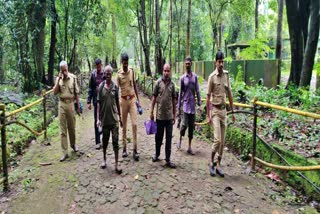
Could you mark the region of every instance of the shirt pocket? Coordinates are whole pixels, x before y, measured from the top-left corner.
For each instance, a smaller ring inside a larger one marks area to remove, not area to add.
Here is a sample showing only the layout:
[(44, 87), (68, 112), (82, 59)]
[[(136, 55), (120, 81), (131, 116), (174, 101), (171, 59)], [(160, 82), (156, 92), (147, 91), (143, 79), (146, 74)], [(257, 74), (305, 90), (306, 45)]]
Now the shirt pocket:
[(73, 83), (72, 85), (67, 88), (69, 88), (69, 92), (72, 94), (74, 94), (74, 90), (75, 90)]

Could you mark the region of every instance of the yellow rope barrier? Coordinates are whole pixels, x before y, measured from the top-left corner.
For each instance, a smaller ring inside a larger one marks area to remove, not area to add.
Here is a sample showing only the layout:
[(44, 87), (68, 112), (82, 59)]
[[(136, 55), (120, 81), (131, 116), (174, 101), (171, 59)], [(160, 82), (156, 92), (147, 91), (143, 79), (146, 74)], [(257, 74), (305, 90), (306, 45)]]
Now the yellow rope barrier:
[(16, 114), (29, 108), (31, 108), (31, 107), (36, 105), (43, 101), (43, 98), (41, 98), (29, 104), (18, 109), (11, 112), (7, 115), (5, 117), (7, 118)]
[[(263, 165), (269, 167), (276, 169), (278, 169), (290, 171), (305, 171), (320, 170), (320, 165), (308, 166), (289, 166), (277, 165), (266, 162), (256, 157), (254, 159)], [(252, 157), (251, 153), (250, 155), (249, 153), (249, 157)]]
[[(12, 116), (18, 113), (34, 106), (38, 104), (43, 101), (43, 98), (41, 98), (29, 104), (18, 109), (8, 113), (5, 117), (7, 118)], [(53, 89), (50, 90), (44, 93), (44, 97), (45, 96), (53, 92)], [(1, 105), (0, 107), (1, 109)]]
[(309, 117), (316, 119), (320, 119), (320, 114), (319, 114), (308, 112), (303, 111), (290, 108), (276, 105), (263, 102), (259, 101), (257, 101), (253, 100), (252, 102), (260, 106), (268, 107), (271, 108), (288, 112), (304, 116)]
[(44, 130), (40, 132), (37, 132), (29, 127), (24, 123), (19, 121), (11, 121), (7, 123), (6, 122), (6, 126), (10, 125), (15, 123), (20, 125), (26, 128), (27, 129), (35, 135), (39, 136), (43, 134), (44, 132)]

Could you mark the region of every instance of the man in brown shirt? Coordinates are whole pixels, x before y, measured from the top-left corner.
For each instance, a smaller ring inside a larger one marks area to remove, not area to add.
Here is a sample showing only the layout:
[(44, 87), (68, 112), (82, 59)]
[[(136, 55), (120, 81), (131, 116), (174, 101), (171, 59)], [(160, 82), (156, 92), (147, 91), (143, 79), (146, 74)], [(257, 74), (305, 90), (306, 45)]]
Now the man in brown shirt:
[(134, 73), (132, 69), (128, 68), (128, 61), (129, 59), (128, 54), (124, 53), (121, 56), (121, 60), (122, 68), (118, 71), (116, 79), (117, 80), (117, 84), (120, 89), (121, 101), (120, 101), (122, 121), (123, 125), (122, 131), (123, 151), (122, 157), (128, 157), (127, 148), (127, 120), (128, 114), (130, 114), (132, 127), (133, 139), (133, 158), (135, 161), (139, 161), (139, 156), (137, 150), (137, 112), (136, 101), (138, 106), (140, 106), (139, 99), (137, 91), (136, 84), (134, 80)]
[[(119, 127), (118, 123), (120, 122), (120, 126), (122, 126), (120, 113), (119, 96), (119, 92), (118, 88), (115, 83), (111, 80), (112, 76), (112, 68), (109, 64), (105, 69), (106, 75), (106, 80), (101, 83), (98, 89), (97, 98), (97, 127), (102, 126), (102, 131), (103, 135), (102, 139), (103, 149), (103, 161), (100, 168), (106, 168), (106, 151), (108, 143), (110, 137), (110, 133), (112, 133), (112, 141), (115, 158), (115, 172), (121, 175), (122, 170), (118, 168), (118, 158), (119, 148), (118, 139)], [(117, 118), (119, 114), (119, 119)]]
[(157, 103), (157, 111), (156, 115), (157, 131), (155, 138), (156, 143), (155, 146), (155, 154), (152, 158), (152, 162), (158, 162), (162, 144), (164, 132), (165, 129), (166, 135), (165, 153), (166, 157), (166, 166), (172, 168), (176, 168), (175, 164), (172, 163), (170, 159), (171, 154), (172, 134), (172, 129), (175, 122), (175, 116), (176, 112), (175, 105), (175, 86), (170, 77), (171, 73), (169, 64), (165, 64), (163, 68), (163, 74), (161, 78), (157, 82), (154, 89), (152, 100), (150, 119), (154, 121), (154, 112), (153, 114), (155, 103)]
[(59, 75), (56, 80), (56, 83), (53, 89), (54, 96), (55, 95), (59, 94), (59, 115), (61, 138), (61, 144), (63, 152), (63, 156), (61, 157), (60, 161), (65, 161), (68, 157), (68, 147), (67, 132), (68, 134), (71, 148), (76, 152), (78, 151), (75, 142), (75, 125), (74, 104), (74, 100), (76, 100), (78, 108), (77, 111), (80, 115), (80, 110), (79, 99), (78, 95), (80, 91), (77, 82), (76, 76), (68, 72), (68, 66), (66, 61), (60, 61), (60, 70)]
[[(207, 112), (207, 116), (209, 120), (209, 123), (213, 125), (214, 133), (214, 141), (212, 145), (212, 149), (211, 160), (209, 168), (210, 174), (211, 176), (215, 176), (217, 174), (223, 177), (224, 174), (221, 168), (221, 162), (222, 156), (225, 140), (225, 132), (227, 124), (226, 121), (227, 120), (226, 113), (226, 95), (228, 95), (230, 106), (232, 113), (233, 113), (233, 101), (229, 79), (228, 71), (223, 70), (224, 58), (224, 54), (219, 50), (216, 55), (215, 60), (215, 64), (216, 68), (210, 75), (208, 79), (208, 86), (206, 102)], [(214, 160), (216, 152), (218, 155), (218, 160), (215, 168)], [(234, 113), (232, 114), (232, 120), (235, 121)]]

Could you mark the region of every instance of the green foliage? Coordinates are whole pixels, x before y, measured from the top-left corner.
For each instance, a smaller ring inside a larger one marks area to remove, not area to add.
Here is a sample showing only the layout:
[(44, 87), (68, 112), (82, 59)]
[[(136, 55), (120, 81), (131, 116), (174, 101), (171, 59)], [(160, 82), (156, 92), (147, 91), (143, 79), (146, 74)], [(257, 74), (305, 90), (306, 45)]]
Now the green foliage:
[(263, 38), (256, 38), (250, 41), (249, 42), (250, 47), (249, 47), (245, 49), (240, 53), (240, 57), (243, 59), (247, 60), (256, 59), (267, 59), (269, 53), (273, 52), (269, 46), (268, 45), (268, 40)]

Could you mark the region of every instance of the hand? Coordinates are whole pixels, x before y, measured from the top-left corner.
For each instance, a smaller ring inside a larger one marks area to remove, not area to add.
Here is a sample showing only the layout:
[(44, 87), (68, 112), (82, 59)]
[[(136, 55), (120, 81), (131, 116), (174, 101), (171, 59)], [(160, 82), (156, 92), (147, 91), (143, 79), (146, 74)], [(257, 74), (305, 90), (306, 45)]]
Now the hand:
[(101, 121), (99, 120), (97, 120), (97, 124), (96, 122), (97, 127), (101, 126)]
[(175, 123), (175, 118), (173, 118), (172, 121), (172, 125), (176, 124)]
[(63, 73), (60, 71), (58, 75), (59, 80), (60, 79), (63, 79)]
[(153, 122), (154, 120), (154, 115), (152, 111), (150, 114), (150, 118)]
[(91, 110), (92, 108), (92, 104), (90, 102), (88, 105), (88, 109)]
[(81, 110), (79, 104), (77, 110), (78, 115), (82, 114), (81, 113)]
[(208, 116), (208, 121), (210, 125), (212, 122), (212, 120), (210, 116)]

